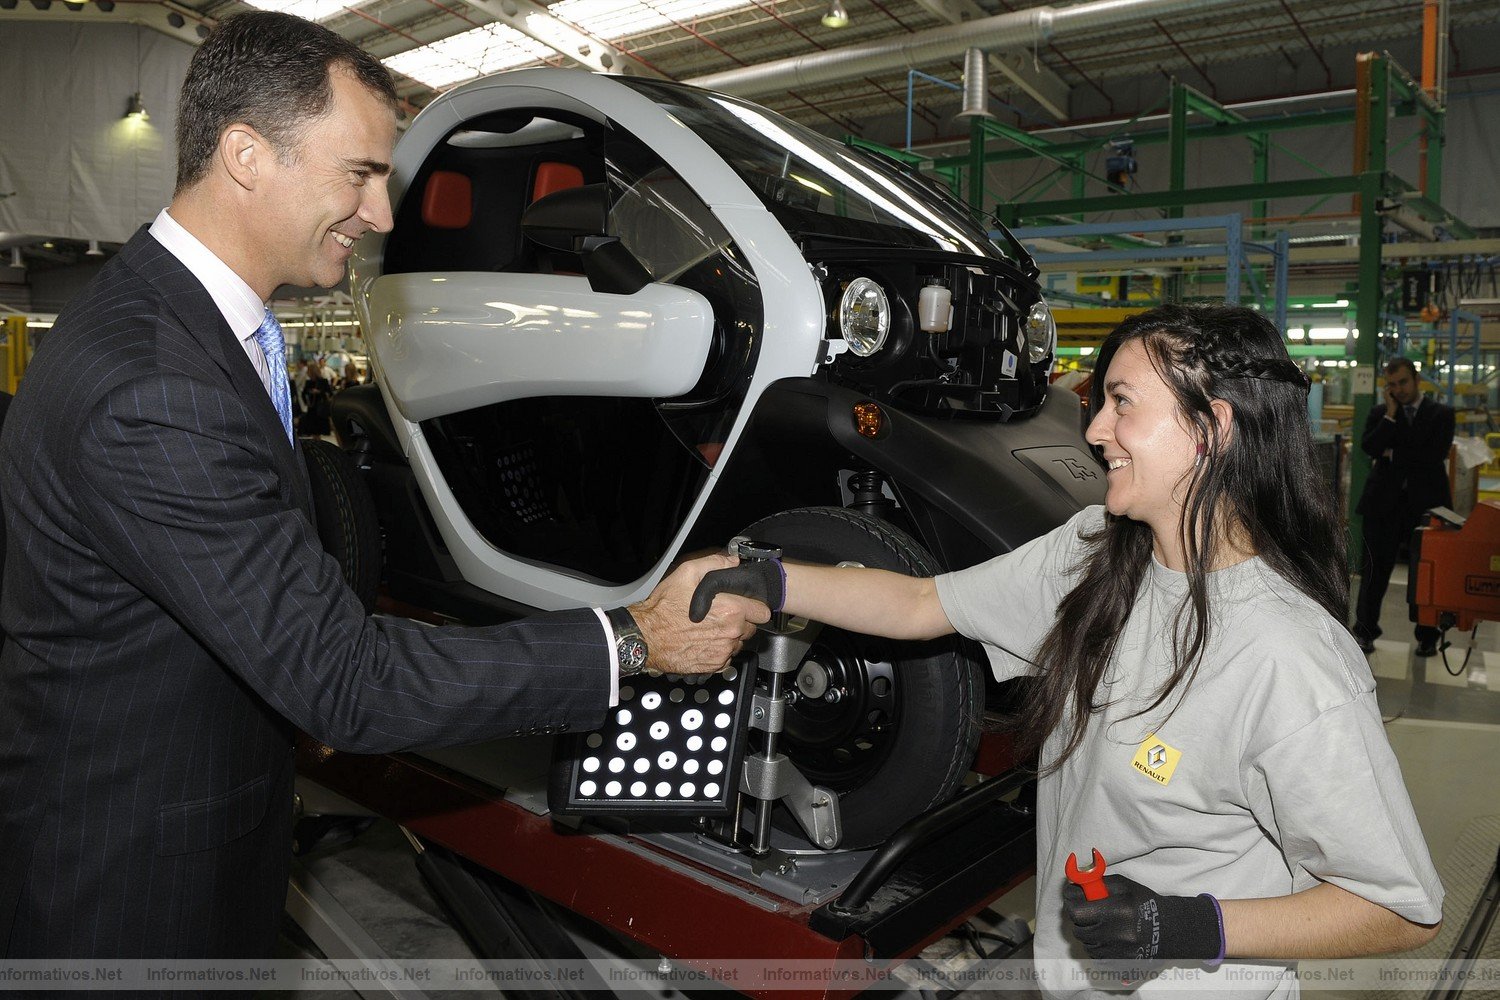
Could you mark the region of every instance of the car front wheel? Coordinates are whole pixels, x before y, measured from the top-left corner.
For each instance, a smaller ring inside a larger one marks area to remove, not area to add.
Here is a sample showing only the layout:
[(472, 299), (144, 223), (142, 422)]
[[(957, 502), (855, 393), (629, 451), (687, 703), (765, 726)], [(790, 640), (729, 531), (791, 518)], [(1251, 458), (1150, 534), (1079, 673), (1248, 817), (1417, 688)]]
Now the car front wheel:
[[(956, 636), (921, 642), (890, 640), (814, 624), (816, 635), (797, 672), (789, 677), (788, 689), (793, 692), (780, 748), (811, 782), (839, 793), (845, 849), (880, 844), (906, 821), (945, 801), (959, 788), (972, 762), (978, 742), (984, 693), (982, 667)], [(942, 568), (910, 535), (879, 519), (840, 508), (820, 507), (784, 511), (749, 525), (745, 536), (780, 546), (785, 559), (830, 564), (846, 561), (915, 576), (934, 576)], [(777, 826), (796, 830), (788, 812), (778, 809)]]

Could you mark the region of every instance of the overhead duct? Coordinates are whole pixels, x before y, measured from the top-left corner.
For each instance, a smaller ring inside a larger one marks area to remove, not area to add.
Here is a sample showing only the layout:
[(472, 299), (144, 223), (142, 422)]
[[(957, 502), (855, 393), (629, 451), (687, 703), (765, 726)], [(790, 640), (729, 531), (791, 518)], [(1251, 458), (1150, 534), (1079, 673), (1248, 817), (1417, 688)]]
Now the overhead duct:
[(758, 97), (848, 80), (892, 70), (916, 69), (956, 57), (973, 47), (986, 51), (1027, 47), (1066, 34), (1116, 26), (1226, 4), (1231, 0), (1099, 0), (1062, 8), (1044, 6), (936, 28), (897, 38), (828, 50), (688, 79), (681, 82), (744, 97)]
[(988, 110), (988, 58), (983, 50), (976, 48), (969, 48), (965, 54), (962, 107), (956, 116), (961, 119), (982, 118), (991, 118), (995, 116)]

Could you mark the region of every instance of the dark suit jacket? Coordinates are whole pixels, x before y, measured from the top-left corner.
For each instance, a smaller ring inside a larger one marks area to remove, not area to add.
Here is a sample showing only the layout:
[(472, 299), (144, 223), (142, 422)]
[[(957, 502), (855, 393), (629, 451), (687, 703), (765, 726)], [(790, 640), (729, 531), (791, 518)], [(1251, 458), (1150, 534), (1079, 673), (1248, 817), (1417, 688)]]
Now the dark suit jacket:
[(1454, 411), (1446, 405), (1423, 397), (1412, 421), (1407, 420), (1404, 410), (1399, 410), (1394, 421), (1385, 420), (1386, 406), (1379, 403), (1368, 415), (1361, 443), (1363, 450), (1371, 457), (1373, 464), (1356, 510), (1364, 517), (1389, 519), (1409, 531), (1426, 509), (1452, 504), (1446, 465), (1456, 426)]
[[(3, 592), (4, 567), (5, 563), (5, 530), (3, 516), (0, 516), (0, 592)], [(0, 391), (0, 431), (2, 431), (6, 416), (12, 397), (9, 393)], [(4, 648), (6, 635), (3, 625), (3, 620), (0, 620), (0, 651)]]
[(439, 629), (367, 618), (315, 536), (301, 454), (290, 445), (263, 386), (205, 289), (143, 229), (60, 316), (29, 368), (0, 441), (0, 475), (11, 542), (2, 618), (11, 637), (0, 657), (0, 955), (160, 957), (267, 956), (274, 945), (289, 864), (293, 726), (338, 749), (366, 753), (475, 742), (542, 726), (596, 726), (607, 709), (610, 661), (601, 626), (591, 610), (557, 613), (484, 629)]

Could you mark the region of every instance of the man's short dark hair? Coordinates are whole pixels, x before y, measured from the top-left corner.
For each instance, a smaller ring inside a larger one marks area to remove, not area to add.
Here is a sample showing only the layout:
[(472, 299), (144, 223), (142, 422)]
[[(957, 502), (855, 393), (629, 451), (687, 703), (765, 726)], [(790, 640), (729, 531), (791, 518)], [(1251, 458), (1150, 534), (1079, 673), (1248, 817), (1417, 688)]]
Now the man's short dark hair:
[(1403, 369), (1407, 370), (1415, 381), (1418, 377), (1414, 363), (1410, 359), (1403, 357), (1397, 357), (1386, 363), (1384, 367), (1384, 373), (1387, 375), (1394, 375), (1399, 371)]
[(333, 96), (330, 69), (336, 65), (352, 73), (363, 85), (395, 106), (398, 99), (390, 74), (377, 60), (343, 37), (314, 22), (283, 13), (255, 11), (229, 17), (214, 28), (192, 58), (179, 99), (177, 130), (178, 167), (176, 188), (181, 192), (206, 176), (222, 131), (235, 122), (246, 122), (268, 140), (280, 157), (296, 146), (302, 126), (325, 112)]

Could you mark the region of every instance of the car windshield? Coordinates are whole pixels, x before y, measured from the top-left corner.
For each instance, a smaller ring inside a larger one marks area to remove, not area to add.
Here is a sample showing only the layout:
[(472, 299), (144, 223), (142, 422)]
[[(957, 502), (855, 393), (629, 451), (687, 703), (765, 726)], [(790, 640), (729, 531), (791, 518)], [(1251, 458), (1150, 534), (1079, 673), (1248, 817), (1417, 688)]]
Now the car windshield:
[(683, 123), (718, 151), (793, 233), (938, 249), (959, 254), (1011, 257), (968, 217), (967, 211), (920, 178), (908, 175), (899, 165), (879, 163), (875, 155), (855, 150), (758, 106), (707, 91), (637, 79), (619, 81), (644, 94)]

